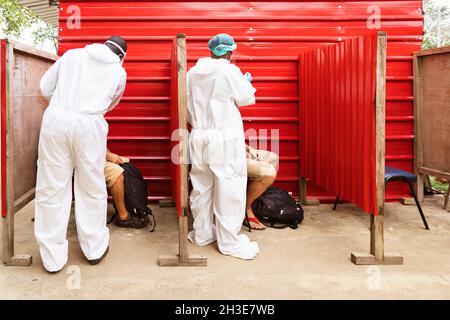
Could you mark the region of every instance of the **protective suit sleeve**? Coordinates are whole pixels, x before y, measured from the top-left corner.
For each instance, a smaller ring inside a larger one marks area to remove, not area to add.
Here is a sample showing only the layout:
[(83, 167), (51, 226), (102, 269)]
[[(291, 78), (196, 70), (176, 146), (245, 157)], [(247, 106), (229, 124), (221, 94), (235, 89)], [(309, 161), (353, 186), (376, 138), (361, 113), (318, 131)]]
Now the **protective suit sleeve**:
[(237, 66), (230, 65), (231, 72), (226, 74), (226, 80), (229, 87), (230, 93), (234, 100), (236, 105), (239, 107), (251, 105), (255, 104), (255, 94), (256, 90), (251, 83), (246, 80), (241, 71)]
[(126, 72), (124, 70), (123, 73), (119, 82), (119, 84), (114, 95), (111, 103), (108, 109), (108, 112), (115, 108), (120, 101), (124, 93), (126, 84), (127, 76)]
[(58, 74), (61, 63), (65, 57), (64, 55), (58, 59), (45, 73), (42, 77), (40, 81), (40, 88), (42, 96), (46, 98), (48, 100), (50, 100), (56, 88), (58, 80)]

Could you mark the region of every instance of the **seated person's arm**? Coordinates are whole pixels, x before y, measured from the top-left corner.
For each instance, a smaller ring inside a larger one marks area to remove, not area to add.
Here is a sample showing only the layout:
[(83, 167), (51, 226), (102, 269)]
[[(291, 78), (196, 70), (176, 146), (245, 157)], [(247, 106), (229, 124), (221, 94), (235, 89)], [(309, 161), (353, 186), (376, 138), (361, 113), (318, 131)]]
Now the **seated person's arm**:
[(122, 162), (122, 161), (119, 155), (113, 153), (108, 149), (107, 148), (106, 155), (106, 161), (118, 164), (121, 164)]
[(259, 159), (258, 150), (253, 148), (246, 144), (246, 148), (247, 158), (258, 160)]

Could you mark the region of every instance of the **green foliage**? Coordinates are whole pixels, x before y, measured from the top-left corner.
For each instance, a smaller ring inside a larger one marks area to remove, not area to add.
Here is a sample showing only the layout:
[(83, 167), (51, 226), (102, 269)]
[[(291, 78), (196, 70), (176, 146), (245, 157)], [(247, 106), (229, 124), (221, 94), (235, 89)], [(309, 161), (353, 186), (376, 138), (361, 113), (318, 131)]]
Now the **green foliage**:
[(58, 41), (58, 30), (54, 27), (46, 22), (35, 13), (24, 6), (16, 0), (0, 0), (0, 25), (4, 34), (11, 37), (19, 38), (24, 30), (36, 24), (36, 28), (33, 33), (34, 40), (34, 44), (42, 43), (47, 40), (51, 41), (57, 51)]
[(3, 27), (3, 33), (7, 35), (7, 36), (11, 35), (15, 37), (19, 37), (23, 29), (31, 26), (37, 19), (36, 14), (29, 10), (17, 1), (13, 0), (0, 0), (0, 23)]
[(423, 49), (427, 49), (446, 46), (446, 45), (450, 45), (450, 8), (448, 4), (441, 0), (423, 0), (424, 26), (424, 36), (422, 46)]
[(42, 43), (47, 40), (51, 41), (55, 49), (56, 52), (58, 48), (58, 29), (49, 24), (45, 22), (44, 24), (40, 24), (33, 33), (34, 41), (35, 46), (37, 44)]
[(446, 193), (449, 187), (449, 183), (441, 179), (437, 179), (436, 177), (430, 176), (430, 178), (431, 184), (433, 189), (439, 190)]

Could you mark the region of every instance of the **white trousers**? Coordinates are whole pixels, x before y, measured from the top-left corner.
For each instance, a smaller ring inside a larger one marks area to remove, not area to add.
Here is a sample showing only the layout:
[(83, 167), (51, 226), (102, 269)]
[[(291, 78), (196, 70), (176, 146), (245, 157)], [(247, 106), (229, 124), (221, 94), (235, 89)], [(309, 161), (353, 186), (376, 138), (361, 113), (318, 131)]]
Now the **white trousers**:
[(72, 202), (72, 176), (74, 179), (75, 213), (77, 232), (81, 248), (87, 259), (91, 260), (100, 258), (106, 250), (109, 242), (109, 230), (106, 225), (107, 199), (104, 171), (108, 126), (102, 115), (90, 115), (72, 112), (50, 107), (45, 112), (40, 134), (35, 206), (35, 235), (39, 245), (42, 260), (45, 268), (49, 271), (57, 271), (63, 268), (68, 259), (68, 242), (66, 237)]
[(206, 245), (217, 241), (219, 251), (223, 254), (232, 256), (242, 259), (254, 259), (259, 252), (258, 244), (251, 240), (245, 235), (239, 235), (245, 215), (247, 174), (244, 136), (230, 139), (223, 137), (222, 133), (212, 130), (193, 130), (190, 137), (190, 145), (191, 167), (190, 176), (193, 189), (190, 195), (190, 205), (194, 220), (193, 230), (187, 235), (190, 241), (199, 246)]

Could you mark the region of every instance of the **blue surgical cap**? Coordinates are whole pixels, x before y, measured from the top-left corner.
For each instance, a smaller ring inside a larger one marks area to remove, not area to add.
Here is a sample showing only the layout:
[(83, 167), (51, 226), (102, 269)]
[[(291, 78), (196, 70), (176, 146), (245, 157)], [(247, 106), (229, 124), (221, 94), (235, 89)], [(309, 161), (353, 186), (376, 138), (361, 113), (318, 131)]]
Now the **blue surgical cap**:
[(219, 34), (210, 39), (208, 43), (208, 48), (212, 51), (214, 55), (218, 56), (222, 56), (226, 54), (227, 52), (234, 51), (237, 47), (237, 46), (234, 40), (230, 35), (226, 34)]

